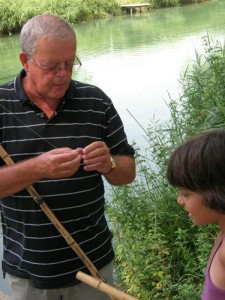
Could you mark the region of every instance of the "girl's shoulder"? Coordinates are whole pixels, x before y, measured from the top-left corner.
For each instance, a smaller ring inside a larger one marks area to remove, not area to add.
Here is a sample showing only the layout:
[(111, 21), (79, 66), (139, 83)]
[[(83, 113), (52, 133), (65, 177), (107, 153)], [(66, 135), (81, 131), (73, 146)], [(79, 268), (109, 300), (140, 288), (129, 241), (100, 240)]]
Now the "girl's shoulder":
[(219, 240), (218, 240), (217, 244), (220, 243), (220, 246), (218, 250), (218, 257), (220, 262), (224, 268), (225, 270), (225, 234), (224, 234), (222, 235), (221, 235)]

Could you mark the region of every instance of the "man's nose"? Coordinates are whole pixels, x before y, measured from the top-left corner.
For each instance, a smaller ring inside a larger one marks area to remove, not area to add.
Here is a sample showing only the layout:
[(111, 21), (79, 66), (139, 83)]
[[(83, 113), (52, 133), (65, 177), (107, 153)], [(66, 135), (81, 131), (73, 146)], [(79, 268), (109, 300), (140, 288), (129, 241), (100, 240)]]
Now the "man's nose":
[(56, 75), (60, 75), (66, 73), (67, 73), (67, 69), (64, 65), (64, 67), (58, 67), (56, 70)]

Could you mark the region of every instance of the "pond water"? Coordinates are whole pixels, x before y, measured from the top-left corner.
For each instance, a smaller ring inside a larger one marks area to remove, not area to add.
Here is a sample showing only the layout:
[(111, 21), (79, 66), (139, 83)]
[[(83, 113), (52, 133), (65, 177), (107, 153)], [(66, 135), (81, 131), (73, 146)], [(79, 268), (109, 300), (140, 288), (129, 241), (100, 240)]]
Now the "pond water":
[[(84, 23), (75, 26), (78, 39), (78, 56), (83, 64), (72, 76), (78, 80), (94, 84), (102, 88), (112, 100), (123, 120), (126, 132), (130, 141), (134, 141), (141, 147), (145, 147), (144, 133), (140, 126), (147, 128), (153, 119), (163, 122), (169, 118), (169, 111), (167, 105), (169, 98), (168, 93), (174, 99), (178, 98), (180, 91), (179, 79), (181, 74), (185, 71), (187, 65), (191, 64), (195, 58), (195, 51), (203, 52), (203, 37), (209, 33), (214, 39), (224, 42), (225, 26), (225, 1), (219, 0), (194, 5), (156, 10), (145, 14), (128, 15), (111, 19)], [(18, 35), (0, 38), (0, 84), (15, 77), (21, 67), (18, 57), (19, 51)], [(0, 274), (0, 290), (7, 293), (8, 289)], [(3, 256), (0, 249), (0, 257)], [(142, 125), (138, 125), (137, 121)]]

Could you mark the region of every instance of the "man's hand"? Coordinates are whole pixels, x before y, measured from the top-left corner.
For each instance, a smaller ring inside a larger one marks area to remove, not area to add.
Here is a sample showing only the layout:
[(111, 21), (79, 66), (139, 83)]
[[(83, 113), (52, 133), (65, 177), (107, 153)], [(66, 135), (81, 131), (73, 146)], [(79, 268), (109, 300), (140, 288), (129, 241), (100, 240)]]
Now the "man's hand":
[(82, 157), (82, 156), (77, 150), (73, 150), (69, 148), (59, 148), (44, 153), (39, 156), (40, 157), (35, 158), (37, 161), (37, 165), (39, 169), (41, 176), (39, 177), (44, 178), (60, 178), (72, 176), (78, 169), (79, 168)]
[(110, 151), (106, 144), (104, 142), (98, 141), (92, 143), (83, 149), (82, 150), (82, 156), (84, 164), (84, 170), (88, 171), (92, 171), (95, 170), (101, 173), (106, 173), (110, 171), (112, 166), (110, 156)]

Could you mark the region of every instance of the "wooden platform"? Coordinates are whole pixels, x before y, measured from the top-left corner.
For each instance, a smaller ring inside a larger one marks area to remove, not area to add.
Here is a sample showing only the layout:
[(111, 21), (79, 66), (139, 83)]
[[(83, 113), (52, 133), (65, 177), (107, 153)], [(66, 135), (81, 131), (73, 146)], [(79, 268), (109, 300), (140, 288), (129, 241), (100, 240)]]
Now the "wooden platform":
[(120, 5), (121, 9), (124, 10), (125, 10), (132, 15), (134, 10), (135, 12), (138, 8), (140, 13), (141, 13), (142, 8), (151, 7), (151, 4), (147, 3), (140, 3), (138, 4), (124, 4)]

